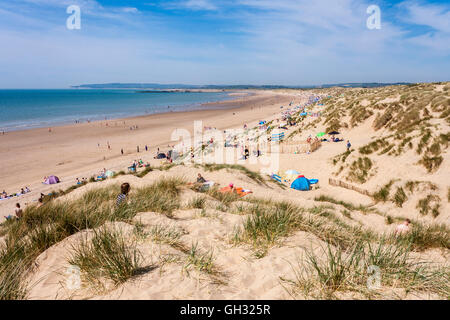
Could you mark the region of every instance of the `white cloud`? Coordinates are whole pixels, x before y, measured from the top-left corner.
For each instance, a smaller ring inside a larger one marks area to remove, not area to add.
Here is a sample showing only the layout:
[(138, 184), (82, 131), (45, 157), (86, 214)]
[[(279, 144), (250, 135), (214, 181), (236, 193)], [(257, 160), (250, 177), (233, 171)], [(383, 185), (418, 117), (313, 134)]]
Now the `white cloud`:
[(407, 16), (402, 16), (402, 19), (407, 22), (419, 25), (423, 25), (431, 27), (437, 31), (448, 33), (450, 33), (450, 8), (447, 4), (447, 6), (431, 4), (421, 4), (416, 1), (405, 1), (398, 5), (407, 12)]
[(217, 7), (211, 1), (207, 0), (189, 0), (181, 4), (185, 7), (192, 10), (217, 10)]
[(137, 13), (140, 11), (137, 8), (133, 7), (124, 7), (126, 8), (122, 8), (121, 10), (126, 13)]
[(434, 4), (427, 4), (416, 1), (404, 1), (397, 6), (404, 12), (399, 16), (401, 20), (407, 23), (420, 26), (426, 26), (432, 29), (432, 30), (422, 34), (416, 34), (405, 39), (405, 42), (420, 47), (432, 50), (432, 53), (446, 56), (450, 54), (450, 6)]
[(215, 11), (219, 9), (218, 5), (214, 4), (213, 1), (209, 0), (180, 0), (176, 1), (168, 1), (163, 3), (162, 6), (166, 9), (173, 10), (177, 10), (184, 9), (182, 10), (203, 11)]

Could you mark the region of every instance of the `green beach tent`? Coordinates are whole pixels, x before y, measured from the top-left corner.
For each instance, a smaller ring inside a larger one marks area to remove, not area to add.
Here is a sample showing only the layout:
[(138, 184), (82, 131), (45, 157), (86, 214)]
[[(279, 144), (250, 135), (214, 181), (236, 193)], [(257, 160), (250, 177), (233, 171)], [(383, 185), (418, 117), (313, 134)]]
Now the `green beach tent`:
[(321, 137), (325, 135), (325, 133), (323, 132), (321, 132), (316, 135), (317, 137)]
[(108, 177), (113, 177), (115, 174), (116, 173), (110, 170), (108, 170), (107, 172), (106, 170), (105, 176)]

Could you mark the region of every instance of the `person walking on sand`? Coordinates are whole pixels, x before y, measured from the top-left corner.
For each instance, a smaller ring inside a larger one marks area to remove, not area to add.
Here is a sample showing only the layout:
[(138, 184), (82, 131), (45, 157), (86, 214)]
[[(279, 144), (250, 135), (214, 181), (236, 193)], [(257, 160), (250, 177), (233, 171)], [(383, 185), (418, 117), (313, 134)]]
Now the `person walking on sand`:
[(349, 151), (351, 147), (351, 144), (349, 140), (347, 140), (347, 146), (346, 144), (347, 148), (347, 151)]
[(145, 146), (145, 150), (147, 153), (148, 149), (148, 146), (146, 144)]
[(139, 146), (137, 146), (137, 153), (139, 153)]
[(121, 155), (125, 154), (124, 153), (123, 148), (121, 148)]

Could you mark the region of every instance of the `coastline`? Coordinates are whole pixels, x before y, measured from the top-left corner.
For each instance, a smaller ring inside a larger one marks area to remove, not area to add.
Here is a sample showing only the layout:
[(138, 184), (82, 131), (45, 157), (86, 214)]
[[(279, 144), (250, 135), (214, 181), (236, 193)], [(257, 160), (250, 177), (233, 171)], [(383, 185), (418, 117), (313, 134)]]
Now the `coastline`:
[[(203, 104), (204, 110), (198, 110), (162, 113), (119, 119), (67, 125), (52, 127), (52, 132), (48, 132), (48, 128), (40, 128), (10, 132), (0, 136), (0, 160), (1, 164), (0, 173), (1, 189), (11, 193), (16, 192), (27, 185), (33, 192), (20, 198), (20, 202), (37, 198), (40, 192), (45, 192), (73, 185), (77, 177), (89, 177), (104, 168), (121, 171), (137, 158), (151, 163), (158, 147), (165, 152), (169, 149), (168, 145), (177, 143), (171, 140), (171, 134), (176, 129), (187, 129), (192, 135), (194, 121), (202, 120), (204, 126), (215, 127), (220, 130), (241, 127), (246, 123), (255, 125), (261, 119), (265, 119), (279, 112), (281, 105), (289, 103), (295, 97), (285, 93), (269, 91), (246, 91), (234, 91), (234, 97), (230, 100)], [(42, 186), (43, 176), (57, 175), (63, 182), (55, 186)], [(138, 130), (129, 130), (133, 126), (138, 126)], [(149, 151), (145, 152), (144, 145), (149, 146)], [(140, 153), (137, 153), (137, 146), (140, 146)], [(124, 149), (124, 155), (121, 155), (120, 149)], [(251, 95), (241, 96), (245, 93), (251, 93)], [(12, 203), (17, 200), (6, 201)], [(107, 148), (108, 143), (112, 149)]]
[[(203, 110), (205, 106), (220, 104), (220, 103), (234, 100), (235, 96), (236, 90), (209, 90), (205, 89), (191, 90), (179, 90), (179, 89), (160, 91), (132, 89), (104, 89), (113, 91), (134, 91), (134, 93), (150, 94), (155, 93), (214, 93), (223, 95), (212, 97), (210, 101), (203, 101), (206, 99), (201, 99), (197, 102), (187, 102), (178, 104), (174, 101), (159, 105), (153, 105), (151, 110), (147, 109), (133, 112), (133, 108), (130, 109), (131, 113), (126, 115), (124, 111), (119, 112), (113, 109), (110, 113), (100, 114), (102, 113), (94, 113), (90, 116), (84, 115), (72, 115), (47, 119), (31, 118), (22, 122), (17, 122), (17, 120), (12, 120), (4, 123), (0, 123), (0, 136), (3, 132), (8, 133), (34, 129), (54, 127), (67, 126), (76, 123), (105, 121), (118, 120), (156, 114), (169, 113), (164, 107), (169, 106), (172, 108), (169, 112), (186, 112), (198, 110)], [(83, 91), (95, 91), (95, 89), (66, 89), (64, 90)], [(100, 92), (103, 89), (96, 89)], [(50, 92), (55, 90), (48, 89)], [(11, 121), (14, 125), (11, 126)], [(30, 91), (28, 88), (26, 91)]]

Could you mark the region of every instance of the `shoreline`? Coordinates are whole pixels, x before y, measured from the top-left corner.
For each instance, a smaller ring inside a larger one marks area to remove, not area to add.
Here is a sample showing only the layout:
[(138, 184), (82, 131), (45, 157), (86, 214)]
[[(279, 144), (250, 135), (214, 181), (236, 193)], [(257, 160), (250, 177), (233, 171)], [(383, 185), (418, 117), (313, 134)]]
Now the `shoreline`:
[[(46, 128), (38, 128), (11, 132), (0, 136), (0, 161), (2, 165), (0, 169), (0, 192), (5, 189), (9, 193), (14, 193), (25, 187), (30, 187), (31, 193), (21, 197), (6, 201), (10, 203), (35, 201), (41, 192), (62, 189), (72, 186), (77, 177), (89, 177), (104, 168), (120, 171), (127, 168), (133, 160), (141, 158), (146, 162), (151, 163), (158, 147), (164, 152), (168, 151), (168, 146), (178, 143), (171, 140), (171, 135), (175, 129), (186, 129), (193, 135), (193, 121), (202, 120), (204, 126), (215, 127), (220, 130), (239, 127), (246, 123), (250, 124), (269, 117), (279, 112), (281, 106), (296, 98), (291, 94), (269, 91), (235, 91), (234, 99), (206, 104), (207, 109), (153, 114), (114, 120), (100, 121), (52, 127), (52, 133)], [(57, 175), (63, 183), (49, 186), (42, 185), (43, 176)], [(129, 130), (134, 125), (138, 126), (138, 130)], [(149, 151), (145, 152), (144, 145), (149, 146)], [(135, 149), (140, 145), (140, 153)], [(244, 92), (252, 94), (242, 96)], [(122, 156), (120, 150), (125, 150)], [(110, 149), (106, 148), (109, 143)]]
[[(169, 113), (174, 112), (189, 112), (199, 110), (206, 110), (201, 107), (228, 102), (232, 102), (236, 99), (234, 95), (239, 92), (236, 90), (199, 90), (183, 91), (176, 89), (172, 90), (163, 91), (166, 93), (212, 93), (210, 92), (219, 93), (226, 93), (226, 97), (213, 101), (192, 103), (172, 106), (176, 108), (187, 108), (183, 110), (169, 111), (159, 111), (148, 113), (148, 111), (144, 111), (125, 117), (112, 115), (108, 116), (104, 119), (84, 119), (79, 123), (75, 122), (81, 119), (75, 117), (74, 119), (66, 120), (49, 120), (49, 122), (44, 125), (38, 124), (37, 125), (29, 124), (18, 126), (12, 128), (0, 126), (0, 134), (1, 136), (3, 131), (6, 134), (14, 132), (37, 129), (67, 126), (74, 124), (91, 123), (103, 121), (114, 121), (145, 116)], [(150, 92), (144, 90), (140, 91), (136, 89), (136, 93), (148, 94)], [(82, 90), (96, 90), (94, 89), (68, 89), (73, 91)], [(129, 89), (106, 89), (109, 90), (131, 90)], [(32, 123), (34, 120), (28, 120)], [(247, 96), (251, 96), (250, 92)]]

